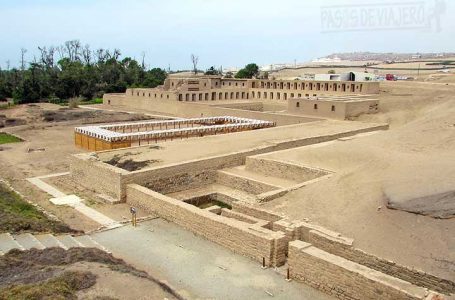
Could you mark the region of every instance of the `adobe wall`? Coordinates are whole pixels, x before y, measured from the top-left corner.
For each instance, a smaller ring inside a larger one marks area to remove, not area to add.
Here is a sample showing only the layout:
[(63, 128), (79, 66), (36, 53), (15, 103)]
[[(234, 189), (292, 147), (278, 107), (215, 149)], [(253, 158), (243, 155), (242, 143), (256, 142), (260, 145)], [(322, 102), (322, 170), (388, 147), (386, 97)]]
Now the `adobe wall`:
[(91, 159), (90, 156), (84, 155), (73, 155), (70, 160), (70, 175), (74, 181), (83, 186), (99, 193), (107, 195), (115, 199), (121, 199), (121, 176), (128, 172), (114, 167), (102, 162)]
[(216, 182), (220, 184), (244, 191), (250, 194), (256, 195), (278, 189), (280, 187), (275, 186), (259, 181), (250, 178), (246, 178), (240, 175), (235, 174), (235, 175), (229, 173), (221, 170), (216, 173)]
[(336, 101), (313, 100), (307, 99), (291, 99), (288, 103), (288, 112), (295, 114), (301, 114), (305, 115), (322, 117), (342, 120), (346, 119), (347, 115), (347, 106), (346, 102)]
[(207, 105), (195, 102), (191, 103), (175, 101), (151, 100), (145, 97), (128, 97), (116, 95), (105, 94), (103, 98), (103, 103), (106, 104), (110, 101), (110, 105), (117, 106), (123, 106), (137, 109), (162, 113), (164, 114), (188, 118), (201, 117), (202, 114), (205, 117), (226, 115), (231, 116), (249, 118), (275, 122), (279, 126), (310, 122), (319, 120), (316, 118), (294, 115), (289, 115), (256, 111), (222, 107), (211, 105)]
[(181, 163), (172, 164), (147, 170), (142, 170), (131, 172), (122, 176), (121, 183), (123, 188), (122, 193), (123, 198), (125, 194), (125, 188), (127, 184), (134, 183), (145, 186), (164, 193), (170, 193), (192, 188), (196, 188), (200, 186), (214, 182), (216, 177), (215, 172), (219, 169), (227, 168), (243, 164), (244, 160), (246, 154), (241, 152), (226, 155), (216, 156), (204, 159), (193, 160)]
[(406, 300), (425, 299), (429, 293), (425, 288), (418, 287), (396, 278), (382, 274), (366, 267), (316, 248), (310, 244), (300, 241), (294, 241), (289, 243), (288, 265), (289, 264), (291, 278), (305, 283), (336, 297), (340, 299), (359, 299), (372, 300), (383, 299)]
[(426, 287), (439, 292), (448, 293), (455, 293), (455, 283), (432, 275), (419, 270), (412, 269), (395, 263), (391, 261), (369, 254), (352, 246), (352, 242), (347, 242), (338, 236), (323, 233), (317, 230), (309, 230), (308, 238), (301, 238), (304, 240), (312, 244), (316, 247), (335, 255), (342, 257), (346, 259), (360, 264), (381, 272), (401, 279), (419, 286)]
[[(156, 175), (158, 176), (151, 177), (142, 183), (145, 186), (157, 192), (164, 194), (174, 193), (189, 189), (194, 189), (215, 182), (216, 175), (216, 171), (212, 170), (202, 170), (198, 168), (185, 168), (185, 170), (179, 170), (179, 172), (174, 175), (169, 176), (171, 177)], [(136, 183), (140, 180), (134, 180), (132, 182)]]
[(262, 102), (243, 102), (238, 103), (229, 103), (219, 104), (213, 105), (217, 107), (222, 107), (227, 108), (244, 110), (251, 111), (263, 111), (264, 105), (264, 103)]
[[(102, 162), (88, 159), (89, 154), (75, 155), (72, 169), (80, 174), (86, 174), (74, 176), (74, 180), (87, 188), (103, 193), (108, 190), (98, 183), (101, 179), (94, 174), (107, 174), (103, 180), (109, 183), (111, 191), (108, 194), (121, 201), (125, 200), (126, 185), (130, 183), (135, 183), (146, 186), (150, 186), (155, 189), (165, 191), (166, 187), (176, 176), (180, 176), (182, 182), (186, 181), (193, 182), (192, 186), (197, 187), (198, 182), (203, 183), (204, 174), (200, 176), (201, 181), (191, 179), (207, 172), (237, 166), (244, 164), (247, 156), (255, 155), (313, 144), (319, 143), (374, 130), (380, 130), (387, 129), (389, 125), (377, 125), (379, 126), (360, 129), (353, 131), (321, 136), (291, 140), (222, 155), (199, 159), (147, 169), (130, 172), (114, 167)], [(174, 191), (178, 191), (179, 186), (175, 185)]]
[(372, 255), (354, 247), (354, 240), (343, 236), (339, 233), (333, 231), (321, 226), (306, 222), (301, 222), (297, 221), (291, 222), (281, 220), (273, 224), (274, 229), (285, 232), (287, 230), (292, 232), (293, 239), (304, 241), (310, 243), (316, 247), (329, 253), (362, 265), (380, 272), (403, 280), (411, 283), (417, 286), (425, 287), (441, 293), (450, 294), (455, 293), (455, 283), (432, 275), (419, 270), (412, 269), (388, 260)]
[(191, 231), (223, 246), (235, 252), (246, 256), (261, 262), (264, 257), (267, 266), (279, 266), (285, 263), (285, 255), (284, 250), (286, 246), (286, 242), (284, 234), (279, 232), (275, 232), (233, 219), (224, 217), (199, 208), (190, 204), (168, 197), (136, 184), (131, 184), (127, 186), (127, 203), (134, 206), (147, 211), (179, 225)]
[(354, 117), (367, 113), (377, 113), (379, 110), (379, 100), (361, 100), (363, 101), (349, 102), (347, 103), (346, 108), (346, 116), (349, 117)]
[(246, 158), (246, 169), (254, 172), (267, 175), (268, 174), (279, 174), (279, 178), (280, 177), (299, 182), (302, 182), (311, 180), (328, 174), (328, 171), (323, 170), (304, 166), (288, 162), (284, 162), (277, 160), (264, 158), (260, 156), (251, 156)]

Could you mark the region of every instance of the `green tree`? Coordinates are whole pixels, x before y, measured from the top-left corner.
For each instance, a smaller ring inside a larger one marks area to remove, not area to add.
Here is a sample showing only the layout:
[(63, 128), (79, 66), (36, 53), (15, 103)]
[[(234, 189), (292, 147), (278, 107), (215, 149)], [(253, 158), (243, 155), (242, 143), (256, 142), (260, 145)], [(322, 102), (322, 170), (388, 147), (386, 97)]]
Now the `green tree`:
[(241, 69), (236, 73), (235, 78), (247, 78), (251, 79), (252, 77), (256, 77), (259, 73), (259, 68), (256, 64), (252, 63), (245, 66), (245, 67)]
[(208, 68), (204, 74), (205, 75), (221, 75), (221, 72), (218, 70), (214, 68), (216, 67), (212, 66), (209, 69)]
[[(57, 98), (66, 100), (75, 97), (89, 99), (95, 97), (101, 97), (105, 93), (115, 92), (120, 93), (125, 91), (129, 87), (155, 87), (164, 83), (167, 73), (158, 67), (147, 70), (143, 61), (139, 64), (136, 60), (128, 57), (121, 59), (121, 53), (117, 48), (112, 51), (104, 49), (91, 50), (89, 45), (84, 46), (77, 40), (69, 41), (58, 47), (37, 47), (40, 51), (40, 59), (36, 62), (27, 64), (25, 55), (27, 51), (21, 48), (21, 69), (12, 69), (0, 70), (0, 98), (13, 97), (17, 103), (25, 103)], [(55, 64), (54, 56), (57, 51), (63, 57)]]

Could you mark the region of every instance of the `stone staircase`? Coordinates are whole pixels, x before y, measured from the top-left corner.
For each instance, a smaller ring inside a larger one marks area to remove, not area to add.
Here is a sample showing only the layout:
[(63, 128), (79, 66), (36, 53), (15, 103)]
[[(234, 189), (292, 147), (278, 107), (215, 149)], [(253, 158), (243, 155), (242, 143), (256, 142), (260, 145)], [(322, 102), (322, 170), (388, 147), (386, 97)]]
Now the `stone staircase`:
[(73, 247), (96, 248), (110, 253), (110, 251), (87, 235), (74, 236), (67, 234), (60, 235), (46, 234), (38, 234), (34, 235), (29, 233), (16, 234), (4, 233), (0, 233), (0, 255), (3, 255), (12, 249), (27, 250), (33, 248), (40, 249), (44, 249), (52, 247), (59, 247), (66, 250)]

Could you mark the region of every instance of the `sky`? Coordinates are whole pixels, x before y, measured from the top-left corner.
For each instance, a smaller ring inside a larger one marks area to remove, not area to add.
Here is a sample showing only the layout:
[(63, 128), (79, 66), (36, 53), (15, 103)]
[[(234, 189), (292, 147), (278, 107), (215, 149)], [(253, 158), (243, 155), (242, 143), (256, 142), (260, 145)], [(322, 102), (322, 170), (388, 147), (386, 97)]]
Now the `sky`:
[(79, 39), (83, 45), (88, 44), (93, 48), (120, 49), (122, 55), (140, 59), (141, 53), (145, 53), (145, 61), (149, 67), (160, 67), (174, 70), (191, 69), (190, 55), (194, 52), (199, 58), (199, 68), (207, 68), (211, 66), (236, 67), (253, 62), (259, 65), (307, 61), (333, 53), (366, 51), (377, 52), (455, 52), (455, 1), (443, 0), (323, 0), (316, 1), (302, 0), (132, 0), (125, 1), (109, 0), (0, 0), (0, 66), (5, 69), (8, 59), (11, 67), (19, 65), (21, 48), (27, 49), (26, 58), (30, 62), (38, 53), (37, 46), (58, 46), (69, 40)]

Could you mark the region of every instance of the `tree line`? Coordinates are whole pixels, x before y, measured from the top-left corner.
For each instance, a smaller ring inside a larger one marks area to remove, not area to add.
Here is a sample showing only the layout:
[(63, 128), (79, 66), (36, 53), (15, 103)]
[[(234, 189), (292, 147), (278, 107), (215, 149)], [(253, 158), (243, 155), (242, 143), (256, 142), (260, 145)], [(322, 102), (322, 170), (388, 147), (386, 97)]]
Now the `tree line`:
[(43, 100), (55, 101), (64, 100), (75, 97), (80, 97), (84, 99), (89, 99), (100, 97), (105, 93), (123, 93), (127, 87), (147, 87), (152, 88), (162, 84), (167, 76), (166, 71), (160, 68), (147, 68), (144, 61), (146, 57), (143, 53), (141, 63), (129, 57), (121, 58), (121, 50), (98, 49), (92, 50), (88, 44), (83, 47), (79, 40), (66, 41), (63, 45), (56, 47), (38, 47), (39, 56), (31, 62), (25, 62), (26, 49), (21, 49), (20, 58), (20, 67), (9, 69), (8, 62), (5, 70), (0, 69), (0, 99), (13, 98), (16, 103), (28, 103)]

